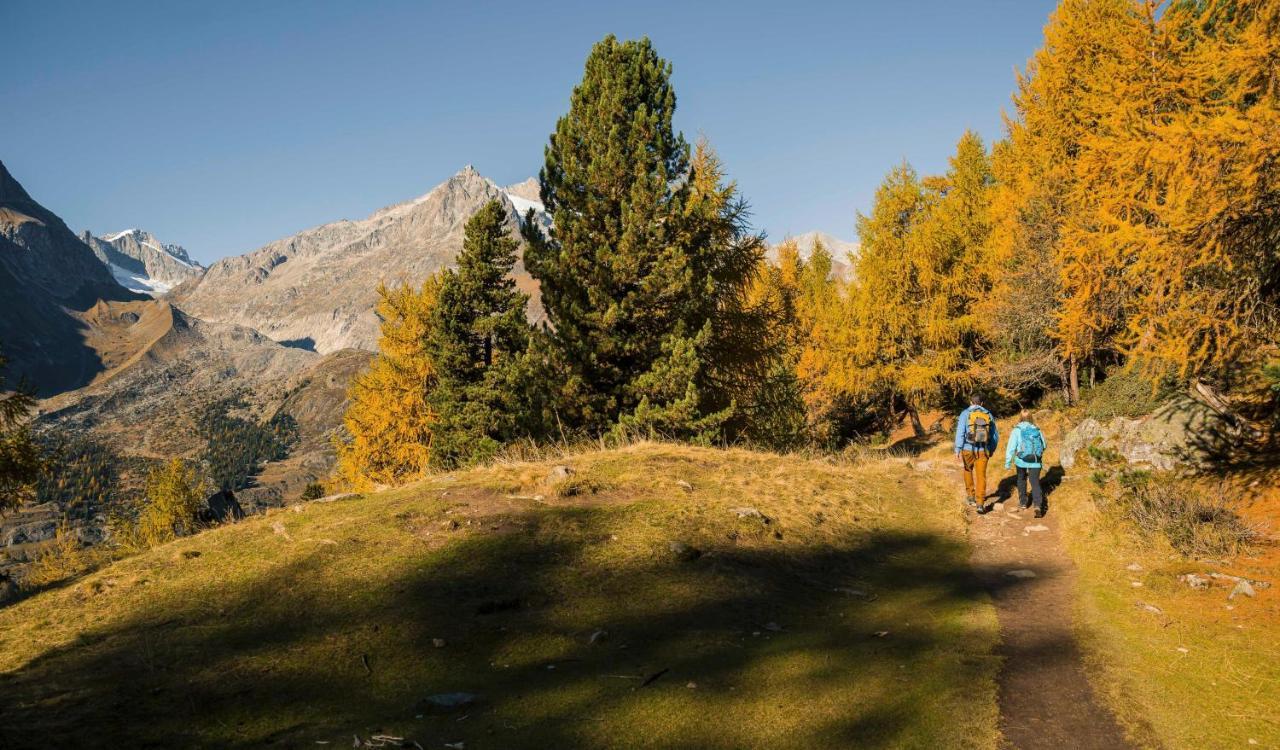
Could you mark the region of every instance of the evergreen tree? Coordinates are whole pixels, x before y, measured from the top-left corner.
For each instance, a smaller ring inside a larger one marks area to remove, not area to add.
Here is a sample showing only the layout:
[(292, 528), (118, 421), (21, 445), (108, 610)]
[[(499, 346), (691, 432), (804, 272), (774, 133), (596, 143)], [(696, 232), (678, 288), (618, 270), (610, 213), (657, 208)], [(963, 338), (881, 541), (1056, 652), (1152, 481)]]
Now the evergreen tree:
[(457, 269), (444, 272), (426, 340), (427, 353), (435, 367), (436, 379), (427, 400), (436, 417), (430, 453), (434, 465), (449, 467), (472, 462), (491, 456), (499, 445), (528, 430), (530, 407), (527, 389), (521, 388), (521, 370), (530, 334), (524, 311), (529, 297), (517, 290), (510, 275), (516, 259), (517, 244), (506, 228), (506, 213), (501, 203), (491, 200), (468, 221)]
[(554, 375), (554, 409), (562, 425), (596, 435), (612, 428), (648, 430), (705, 441), (721, 434), (735, 410), (725, 366), (731, 359), (758, 363), (759, 344), (735, 350), (726, 343), (751, 326), (722, 326), (741, 321), (746, 290), (764, 248), (761, 238), (747, 232), (745, 207), (732, 185), (722, 186), (720, 166), (709, 151), (691, 166), (689, 145), (671, 126), (676, 103), (668, 63), (659, 58), (648, 40), (620, 42), (611, 35), (595, 45), (586, 62), (584, 76), (551, 137), (540, 178), (542, 199), (553, 220), (548, 236), (529, 230), (525, 263), (539, 283), (550, 329), (545, 354)]
[(33, 497), (37, 480), (43, 467), (41, 452), (27, 425), (27, 416), (36, 403), (30, 391), (20, 384), (16, 389), (10, 390), (6, 388), (3, 372), (7, 360), (0, 354), (0, 512), (16, 507)]
[(136, 551), (152, 548), (181, 536), (194, 533), (198, 525), (198, 515), (205, 498), (205, 483), (196, 468), (179, 458), (173, 458), (149, 471), (146, 482), (145, 496), (139, 506), (136, 521), (132, 527), (118, 526), (115, 536), (118, 544)]
[(987, 248), (991, 229), (990, 208), (993, 177), (985, 146), (976, 134), (967, 130), (959, 141), (945, 176), (931, 180), (935, 194), (929, 211), (913, 233), (910, 251), (917, 271), (920, 297), (916, 306), (923, 349), (903, 371), (903, 390), (925, 405), (937, 405), (971, 390), (976, 381), (987, 376), (975, 367), (975, 361), (984, 355), (987, 345), (982, 333), (981, 305), (991, 290)]

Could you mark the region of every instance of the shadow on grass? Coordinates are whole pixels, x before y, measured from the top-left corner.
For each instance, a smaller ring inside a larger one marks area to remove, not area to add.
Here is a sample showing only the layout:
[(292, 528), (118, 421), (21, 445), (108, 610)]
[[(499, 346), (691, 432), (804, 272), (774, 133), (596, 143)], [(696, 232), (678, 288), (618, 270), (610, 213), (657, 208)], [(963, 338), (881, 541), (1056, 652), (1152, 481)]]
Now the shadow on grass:
[[(51, 651), (0, 679), (0, 747), (315, 747), (317, 740), (344, 747), (380, 731), (412, 739), (426, 748), (464, 740), (468, 748), (643, 746), (678, 748), (766, 746), (917, 746), (956, 731), (954, 717), (993, 674), (990, 632), (975, 630), (973, 609), (1020, 581), (966, 566), (968, 549), (954, 539), (923, 533), (871, 532), (833, 546), (802, 549), (717, 543), (694, 561), (680, 561), (664, 547), (643, 559), (602, 566), (616, 518), (607, 510), (576, 508), (518, 516), (506, 527), (461, 537), (442, 549), (398, 558), (394, 569), (377, 570), (357, 541), (315, 548), (237, 586), (211, 583), (203, 595), (172, 604), (158, 600), (124, 619), (92, 629), (76, 643)], [(473, 707), (441, 715), (420, 703), (427, 695), (470, 692), (481, 698)]]

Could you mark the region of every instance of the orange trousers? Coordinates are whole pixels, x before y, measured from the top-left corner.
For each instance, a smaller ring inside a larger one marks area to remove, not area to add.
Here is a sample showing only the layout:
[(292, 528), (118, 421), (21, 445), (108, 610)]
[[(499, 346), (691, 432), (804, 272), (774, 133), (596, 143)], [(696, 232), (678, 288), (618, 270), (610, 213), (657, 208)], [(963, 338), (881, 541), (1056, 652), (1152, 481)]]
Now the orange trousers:
[(985, 451), (973, 451), (965, 450), (960, 453), (963, 466), (963, 476), (967, 497), (975, 497), (980, 503), (984, 501), (987, 495), (986, 490), (986, 473), (989, 457)]

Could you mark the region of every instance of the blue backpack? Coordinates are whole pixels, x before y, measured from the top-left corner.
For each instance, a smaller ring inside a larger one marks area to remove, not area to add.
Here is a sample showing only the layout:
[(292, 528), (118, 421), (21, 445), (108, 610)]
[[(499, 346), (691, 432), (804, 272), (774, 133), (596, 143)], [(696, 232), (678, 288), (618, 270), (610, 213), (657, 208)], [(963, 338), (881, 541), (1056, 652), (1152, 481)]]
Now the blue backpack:
[(1035, 425), (1026, 424), (1019, 427), (1019, 440), (1017, 452), (1018, 459), (1028, 463), (1040, 463), (1045, 449), (1044, 439), (1039, 429)]

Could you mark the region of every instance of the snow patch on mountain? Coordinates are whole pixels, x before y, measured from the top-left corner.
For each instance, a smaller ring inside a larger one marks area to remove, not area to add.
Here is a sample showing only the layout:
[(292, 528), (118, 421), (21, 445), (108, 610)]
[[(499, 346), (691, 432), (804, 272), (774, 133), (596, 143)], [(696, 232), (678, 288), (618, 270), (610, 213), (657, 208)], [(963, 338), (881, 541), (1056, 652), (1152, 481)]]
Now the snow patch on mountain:
[(186, 250), (179, 245), (161, 242), (150, 233), (136, 227), (98, 237), (86, 231), (80, 239), (90, 247), (118, 283), (130, 290), (154, 296), (161, 296), (186, 280), (196, 278), (203, 274), (204, 268), (191, 259)]
[(140, 274), (110, 263), (107, 263), (108, 269), (118, 283), (131, 291), (147, 294), (154, 297), (160, 296), (171, 290), (174, 285), (155, 279), (148, 278), (144, 273)]

